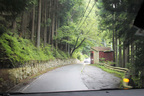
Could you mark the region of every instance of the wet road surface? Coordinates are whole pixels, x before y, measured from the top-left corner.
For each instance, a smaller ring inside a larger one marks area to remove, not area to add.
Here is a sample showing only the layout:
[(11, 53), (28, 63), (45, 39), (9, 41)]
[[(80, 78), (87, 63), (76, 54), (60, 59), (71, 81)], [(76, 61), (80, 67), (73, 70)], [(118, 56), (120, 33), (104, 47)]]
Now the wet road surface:
[(88, 65), (87, 64), (84, 68), (84, 64), (75, 64), (73, 65), (69, 65), (62, 67), (56, 69), (52, 71), (50, 71), (40, 76), (35, 80), (29, 84), (23, 87), (16, 91), (17, 92), (27, 92), (25, 93), (32, 92), (50, 92), (63, 91), (67, 91), (84, 90), (95, 89), (112, 88), (117, 88), (120, 82), (120, 79), (111, 74), (108, 73), (103, 71), (99, 68)]
[(83, 82), (87, 87), (88, 89), (93, 90), (93, 89), (95, 90), (104, 89), (115, 88), (119, 88), (120, 81), (121, 79), (117, 77), (116, 77), (112, 74), (106, 72), (99, 68), (92, 66), (90, 66), (86, 65), (81, 75), (81, 77), (83, 81)]

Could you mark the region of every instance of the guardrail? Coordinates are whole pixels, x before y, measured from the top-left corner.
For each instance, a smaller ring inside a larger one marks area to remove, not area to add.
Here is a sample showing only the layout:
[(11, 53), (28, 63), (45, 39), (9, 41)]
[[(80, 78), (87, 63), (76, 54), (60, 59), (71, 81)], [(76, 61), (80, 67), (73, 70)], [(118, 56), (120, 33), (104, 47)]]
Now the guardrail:
[[(113, 66), (103, 63), (97, 63), (97, 64), (105, 67), (109, 69), (114, 70), (116, 71), (125, 73), (125, 77), (123, 78), (128, 78), (130, 74), (130, 70), (126, 68), (118, 67)], [(123, 86), (126, 88), (132, 88), (132, 86), (129, 86), (127, 82), (123, 82)]]

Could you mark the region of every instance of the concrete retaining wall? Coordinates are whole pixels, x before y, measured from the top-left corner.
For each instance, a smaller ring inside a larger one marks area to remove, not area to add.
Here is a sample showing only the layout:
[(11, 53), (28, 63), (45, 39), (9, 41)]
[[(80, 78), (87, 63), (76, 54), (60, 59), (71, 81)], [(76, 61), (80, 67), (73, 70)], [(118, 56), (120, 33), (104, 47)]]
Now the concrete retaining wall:
[(19, 83), (23, 81), (32, 76), (36, 75), (36, 74), (45, 72), (53, 68), (70, 64), (75, 64), (81, 62), (78, 60), (74, 59), (62, 60), (58, 59), (56, 60), (43, 63), (37, 63), (27, 64), (26, 66), (18, 68), (8, 69), (0, 69), (0, 92), (3, 92), (13, 87)]

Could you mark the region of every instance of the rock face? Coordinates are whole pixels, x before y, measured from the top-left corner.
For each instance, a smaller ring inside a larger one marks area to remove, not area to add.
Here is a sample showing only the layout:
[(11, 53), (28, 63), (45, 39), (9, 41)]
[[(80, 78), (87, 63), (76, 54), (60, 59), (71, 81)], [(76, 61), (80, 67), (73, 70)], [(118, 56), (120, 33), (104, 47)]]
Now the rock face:
[(29, 77), (42, 72), (45, 72), (53, 68), (70, 64), (74, 64), (79, 63), (79, 60), (74, 59), (70, 59), (64, 60), (57, 59), (55, 60), (43, 63), (37, 63), (27, 64), (26, 66), (18, 68), (8, 69), (0, 69), (0, 92), (3, 92), (9, 89), (19, 83), (23, 80)]

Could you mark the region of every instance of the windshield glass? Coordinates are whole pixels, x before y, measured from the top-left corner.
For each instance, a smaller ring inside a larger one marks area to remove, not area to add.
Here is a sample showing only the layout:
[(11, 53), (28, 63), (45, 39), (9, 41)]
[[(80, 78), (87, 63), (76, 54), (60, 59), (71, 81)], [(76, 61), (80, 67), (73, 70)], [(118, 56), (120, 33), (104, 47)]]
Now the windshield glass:
[(144, 21), (143, 14), (144, 6), (141, 7), (143, 0), (0, 0), (0, 92), (22, 92), (26, 93), (33, 92), (49, 92), (66, 91), (89, 90), (114, 89), (119, 88), (123, 89), (128, 88), (142, 88), (144, 85), (144, 33), (143, 29)]

